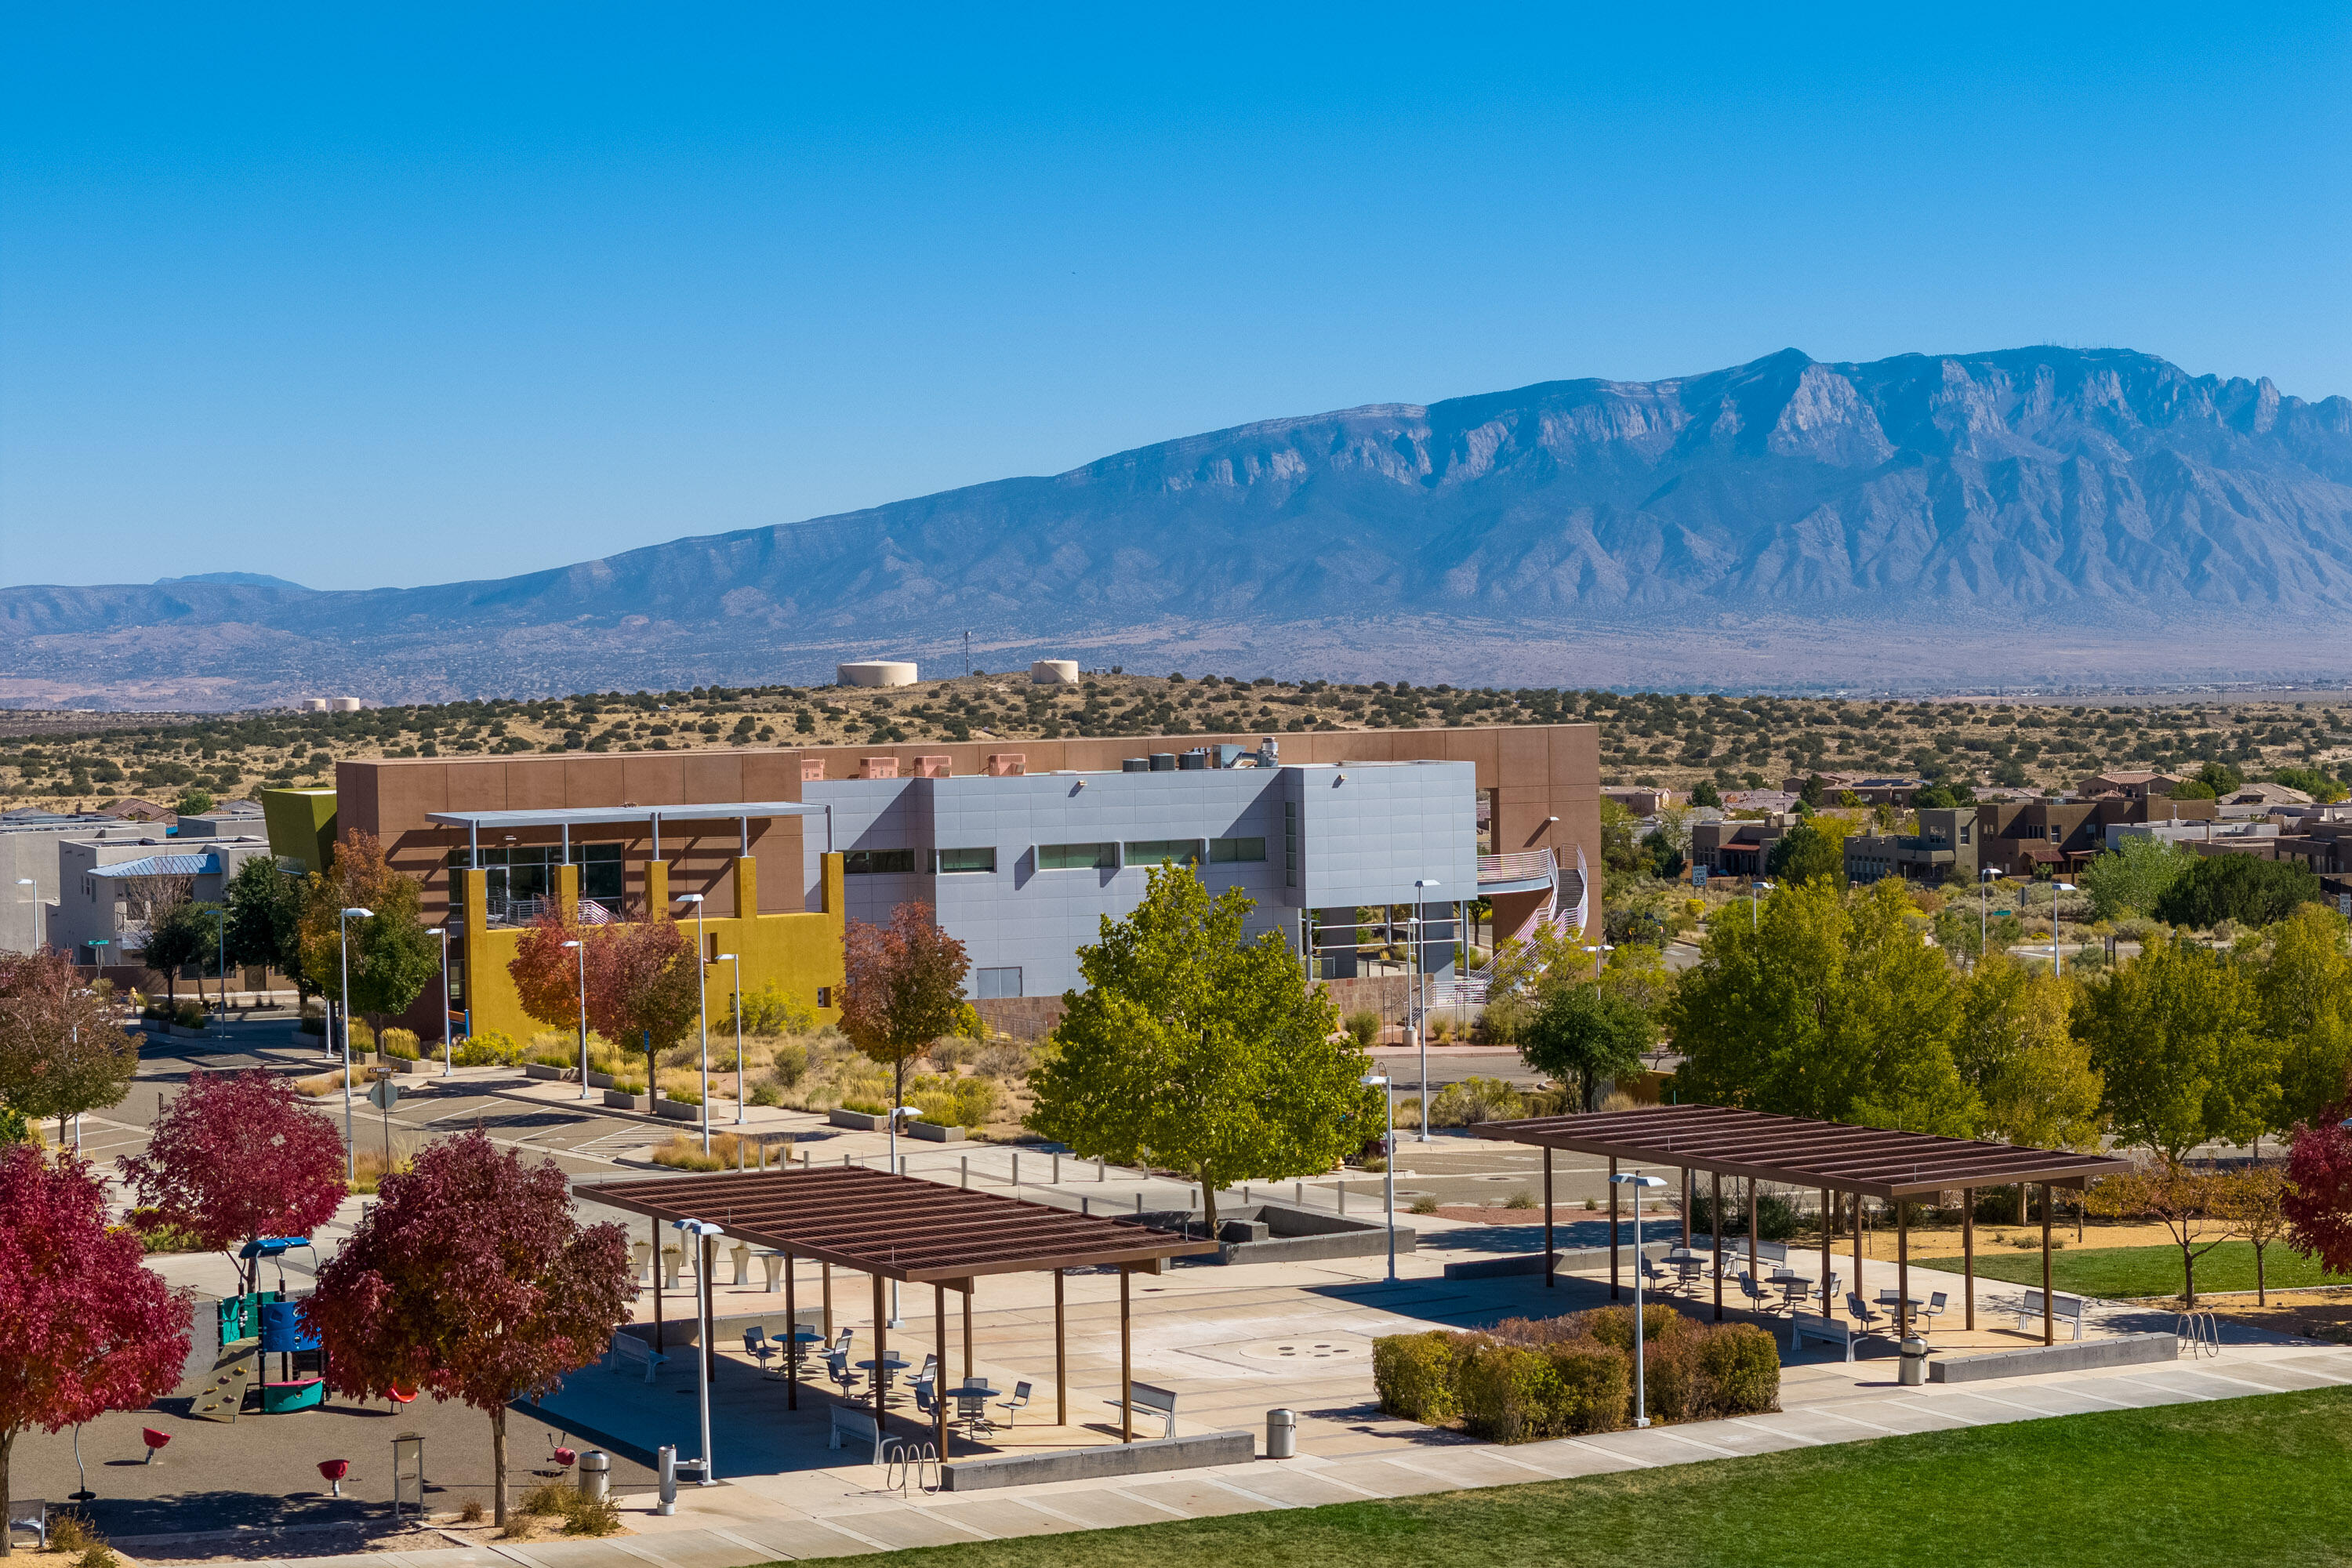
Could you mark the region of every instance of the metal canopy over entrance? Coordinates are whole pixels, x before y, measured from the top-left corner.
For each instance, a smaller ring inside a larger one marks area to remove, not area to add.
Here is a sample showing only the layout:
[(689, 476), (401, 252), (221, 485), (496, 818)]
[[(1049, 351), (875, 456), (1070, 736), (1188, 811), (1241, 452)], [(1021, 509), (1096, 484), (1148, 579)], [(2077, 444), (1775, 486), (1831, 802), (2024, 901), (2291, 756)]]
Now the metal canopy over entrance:
[(468, 834), (469, 855), (478, 864), (480, 833), (484, 830), (556, 827), (563, 830), (567, 856), (572, 827), (621, 824), (648, 825), (657, 860), (662, 822), (736, 821), (740, 824), (742, 852), (749, 854), (749, 822), (755, 818), (824, 816), (828, 824), (827, 842), (830, 848), (831, 807), (822, 805), (770, 801), (766, 802), (718, 802), (647, 806), (630, 805), (604, 807), (426, 812), (425, 820), (439, 826), (464, 828)]
[[(875, 1346), (872, 1409), (877, 1425), (886, 1421), (884, 1366), (887, 1353), (885, 1280), (933, 1286), (938, 1378), (933, 1401), (939, 1455), (948, 1454), (947, 1292), (954, 1289), (963, 1296), (963, 1369), (969, 1378), (972, 1365), (971, 1305), (978, 1276), (1043, 1270), (1054, 1275), (1056, 1424), (1069, 1423), (1064, 1271), (1114, 1267), (1119, 1275), (1121, 1441), (1132, 1442), (1131, 1273), (1139, 1268), (1157, 1272), (1168, 1258), (1214, 1253), (1215, 1242), (1191, 1240), (1131, 1222), (1077, 1214), (996, 1194), (965, 1190), (861, 1167), (843, 1166), (573, 1184), (576, 1197), (648, 1216), (654, 1223), (656, 1335), (660, 1323), (661, 1227), (691, 1218), (719, 1226), (729, 1237), (782, 1254), (786, 1320), (798, 1331), (794, 1260), (808, 1258), (823, 1266), (826, 1333), (831, 1331), (831, 1269), (838, 1265), (872, 1279)], [(699, 1276), (707, 1310), (717, 1237), (702, 1237)], [(788, 1407), (797, 1408), (797, 1356), (787, 1353)], [(714, 1376), (715, 1347), (702, 1347), (705, 1376)]]
[[(1683, 1171), (1683, 1240), (1690, 1242), (1693, 1173), (1709, 1173), (1716, 1319), (1723, 1317), (1723, 1177), (1748, 1180), (1748, 1266), (1754, 1269), (1758, 1255), (1756, 1190), (1759, 1182), (1813, 1189), (1822, 1197), (1822, 1292), (1830, 1290), (1832, 1193), (1856, 1198), (1853, 1301), (1861, 1302), (1864, 1255), (1858, 1200), (1873, 1196), (1894, 1205), (1898, 1242), (1895, 1316), (1899, 1330), (1908, 1333), (1907, 1222), (1910, 1201), (1957, 1190), (1961, 1193), (1966, 1327), (1975, 1328), (1973, 1213), (1976, 1187), (2042, 1184), (2043, 1341), (2054, 1340), (2055, 1304), (2050, 1279), (2052, 1189), (2084, 1187), (2091, 1177), (2129, 1170), (2129, 1162), (2104, 1155), (2045, 1150), (1788, 1117), (1708, 1105), (1679, 1105), (1486, 1123), (1481, 1136), (1541, 1147), (1545, 1152), (1544, 1283), (1551, 1287), (1556, 1256), (1551, 1198), (1553, 1151), (1563, 1150), (1608, 1158), (1612, 1178), (1622, 1164), (1676, 1167)], [(1610, 1187), (1611, 1294), (1619, 1294), (1618, 1184)]]

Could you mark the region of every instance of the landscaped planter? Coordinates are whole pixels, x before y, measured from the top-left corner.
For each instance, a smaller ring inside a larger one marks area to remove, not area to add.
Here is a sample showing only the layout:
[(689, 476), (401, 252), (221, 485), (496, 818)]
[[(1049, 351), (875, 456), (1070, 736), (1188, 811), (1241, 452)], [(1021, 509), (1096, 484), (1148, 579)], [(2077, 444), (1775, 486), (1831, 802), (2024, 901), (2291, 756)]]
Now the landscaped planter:
[(386, 1062), (392, 1071), (401, 1074), (418, 1074), (427, 1070), (427, 1064), (419, 1058), (390, 1058)]
[(607, 1073), (592, 1070), (587, 1074), (587, 1081), (590, 1088), (608, 1090), (614, 1088), (616, 1080), (614, 1075)]
[(533, 1079), (562, 1081), (566, 1076), (566, 1069), (538, 1062), (526, 1062), (522, 1065), (527, 1077)]
[(967, 1136), (966, 1129), (921, 1121), (910, 1121), (906, 1123), (904, 1131), (915, 1138), (926, 1141), (947, 1142), (965, 1141)]
[(887, 1131), (889, 1118), (886, 1115), (868, 1113), (835, 1108), (828, 1113), (828, 1124), (866, 1131)]
[(699, 1122), (703, 1107), (672, 1100), (663, 1098), (655, 1101), (654, 1108), (656, 1114), (665, 1119), (688, 1122)]
[(650, 1097), (644, 1093), (628, 1093), (611, 1087), (608, 1082), (604, 1093), (604, 1104), (609, 1108), (622, 1109), (643, 1112), (650, 1108)]

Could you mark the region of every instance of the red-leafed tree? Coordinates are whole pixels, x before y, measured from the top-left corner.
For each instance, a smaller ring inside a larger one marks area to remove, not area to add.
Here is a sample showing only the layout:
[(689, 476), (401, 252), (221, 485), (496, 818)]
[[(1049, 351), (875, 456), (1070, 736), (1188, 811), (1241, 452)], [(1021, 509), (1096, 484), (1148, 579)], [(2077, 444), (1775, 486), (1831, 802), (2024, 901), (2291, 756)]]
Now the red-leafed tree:
[(506, 1414), (509, 1402), (560, 1388), (563, 1375), (602, 1356), (636, 1289), (623, 1226), (613, 1222), (583, 1228), (574, 1215), (566, 1178), (551, 1163), (530, 1167), (477, 1131), (427, 1146), (410, 1172), (385, 1176), (379, 1197), (343, 1247), (322, 1268), (302, 1315), (321, 1342), (329, 1381), (338, 1393), (363, 1399), (383, 1397), (393, 1388), (429, 1390), (437, 1400), (458, 1399), (488, 1413), (492, 1425), (497, 1520), (508, 1519)]
[(658, 1055), (681, 1042), (694, 1024), (701, 1000), (702, 972), (692, 945), (674, 921), (664, 918), (609, 927), (594, 942), (589, 956), (589, 1018), (593, 1028), (624, 1048), (635, 1041), (646, 1052), (646, 1087), (656, 1085)]
[(287, 1080), (255, 1068), (236, 1074), (194, 1073), (158, 1118), (145, 1155), (120, 1162), (142, 1206), (194, 1234), (204, 1247), (226, 1250), (266, 1236), (304, 1236), (332, 1216), (346, 1192), (344, 1141), (331, 1117), (303, 1101)]
[(2286, 1173), (2287, 1190), (2280, 1204), (2286, 1219), (2285, 1240), (2295, 1251), (2316, 1258), (2329, 1274), (2352, 1274), (2352, 1131), (2344, 1121), (2352, 1112), (2352, 1100), (2329, 1107), (2316, 1125), (2298, 1125), (2293, 1132)]
[[(174, 1386), (189, 1352), (190, 1303), (143, 1266), (141, 1244), (129, 1231), (109, 1231), (103, 1188), (86, 1164), (64, 1153), (53, 1164), (30, 1144), (0, 1149), (0, 1518), (5, 1515), (13, 1444), (19, 1433), (35, 1426), (52, 1433), (107, 1411), (142, 1408)], [(8, 1555), (7, 1531), (0, 1531), (0, 1556)]]
[(932, 907), (923, 901), (899, 904), (887, 927), (851, 919), (845, 931), (845, 979), (841, 1004), (841, 1031), (868, 1058), (894, 1068), (894, 1107), (904, 1103), (906, 1064), (956, 1030), (964, 1006), (962, 985), (970, 966), (965, 947), (934, 922)]
[[(565, 920), (561, 912), (545, 913), (529, 924), (508, 967), (523, 1009), (535, 1019), (563, 1029), (578, 1030), (582, 1020), (583, 964), (593, 970), (599, 962), (598, 942), (586, 929)], [(610, 932), (619, 928), (595, 927), (596, 931)], [(587, 944), (577, 948), (564, 945), (574, 942)]]

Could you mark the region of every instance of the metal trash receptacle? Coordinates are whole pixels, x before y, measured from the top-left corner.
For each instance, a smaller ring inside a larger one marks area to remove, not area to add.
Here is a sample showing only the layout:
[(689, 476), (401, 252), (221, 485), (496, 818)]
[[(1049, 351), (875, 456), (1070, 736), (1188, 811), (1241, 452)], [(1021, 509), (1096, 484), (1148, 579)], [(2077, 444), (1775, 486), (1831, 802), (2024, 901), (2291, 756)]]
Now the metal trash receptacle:
[(1921, 1386), (1925, 1384), (1928, 1346), (1925, 1340), (1915, 1336), (1903, 1341), (1900, 1347), (1901, 1362), (1898, 1382), (1904, 1386)]
[(1276, 1408), (1267, 1411), (1265, 1455), (1268, 1458), (1284, 1459), (1295, 1458), (1297, 1451), (1297, 1417), (1295, 1412), (1288, 1409)]
[(677, 1489), (677, 1458), (676, 1445), (663, 1445), (656, 1450), (658, 1490), (657, 1514), (667, 1516), (676, 1514)]
[(601, 1450), (589, 1450), (581, 1456), (578, 1469), (578, 1489), (583, 1496), (593, 1500), (604, 1500), (609, 1493), (610, 1457)]

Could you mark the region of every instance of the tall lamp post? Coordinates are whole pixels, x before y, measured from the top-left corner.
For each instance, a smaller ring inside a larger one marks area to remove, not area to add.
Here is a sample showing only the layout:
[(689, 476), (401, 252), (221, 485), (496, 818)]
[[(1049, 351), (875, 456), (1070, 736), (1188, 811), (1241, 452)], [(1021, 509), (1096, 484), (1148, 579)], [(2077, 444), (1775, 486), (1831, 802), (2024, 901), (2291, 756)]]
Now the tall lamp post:
[(1366, 1087), (1378, 1087), (1382, 1092), (1386, 1110), (1383, 1144), (1385, 1202), (1388, 1238), (1387, 1280), (1396, 1282), (1396, 1225), (1394, 1212), (1394, 1100), (1393, 1086), (1388, 1076), (1374, 1074), (1363, 1077), (1360, 1081)]
[[(890, 1108), (888, 1119), (888, 1149), (887, 1157), (890, 1173), (899, 1174), (899, 1158), (897, 1152), (897, 1138), (901, 1117), (921, 1118), (919, 1108), (899, 1105)], [(894, 1329), (903, 1327), (898, 1291), (899, 1281), (893, 1278), (890, 1289), (890, 1304), (887, 1326)], [(877, 1368), (877, 1376), (882, 1375)]]
[(1613, 1174), (1609, 1178), (1612, 1184), (1633, 1187), (1635, 1271), (1633, 1343), (1635, 1347), (1635, 1384), (1633, 1402), (1636, 1427), (1646, 1427), (1650, 1423), (1646, 1412), (1645, 1384), (1645, 1332), (1641, 1212), (1643, 1199), (1648, 1190), (1664, 1187), (1664, 1180), (1636, 1172)]
[(684, 1218), (671, 1222), (683, 1241), (691, 1237), (696, 1251), (699, 1329), (696, 1358), (700, 1424), (700, 1471), (697, 1484), (702, 1486), (717, 1485), (712, 1457), (710, 1411), (710, 1382), (707, 1363), (710, 1337), (709, 1270), (713, 1245), (725, 1235), (720, 1226), (690, 1218)]
[(588, 1027), (586, 1014), (584, 963), (584, 940), (576, 939), (563, 942), (561, 947), (575, 950), (578, 967), (578, 1003), (580, 1042), (580, 1098), (584, 1100), (589, 1098), (587, 1035)]
[(700, 1082), (702, 1100), (700, 1121), (703, 1153), (707, 1155), (711, 1148), (707, 1014), (707, 973), (704, 966), (704, 895), (698, 893), (680, 895), (677, 901), (693, 905), (697, 921), (698, 1008), (701, 1045)]
[(1773, 890), (1775, 884), (1760, 878), (1751, 879), (1751, 931), (1757, 930), (1759, 924), (1759, 909), (1760, 894)]
[(373, 918), (373, 910), (364, 908), (352, 907), (340, 909), (338, 916), (341, 961), (341, 986), (339, 1006), (341, 1016), (341, 1032), (343, 1095), (346, 1115), (347, 1181), (355, 1185), (356, 1176), (353, 1123), (353, 1101), (351, 1079), (352, 1065), (349, 1024), (350, 1013), (348, 999), (348, 921), (352, 918)]
[(2053, 879), (2051, 913), (2053, 969), (2057, 975), (2063, 977), (2063, 954), (2060, 948), (2058, 902), (2059, 893), (2076, 891), (2075, 885)]
[(447, 931), (446, 926), (427, 929), (425, 934), (439, 938), (441, 948), (442, 1016), (445, 1053), (445, 1079), (453, 1074), (454, 1058), (450, 1017), (448, 979), (448, 952)]
[(1989, 897), (1990, 882), (2000, 876), (1997, 868), (1980, 868), (1979, 874), (1980, 895), (1980, 931), (1979, 961), (1981, 962), (1989, 944)]
[(746, 1122), (743, 1047), (743, 1024), (741, 1009), (740, 962), (739, 953), (727, 952), (716, 955), (715, 962), (727, 962), (733, 965), (733, 987), (737, 1052), (735, 1096), (738, 1109), (735, 1120), (739, 1126)]
[(216, 958), (220, 981), (220, 1010), (225, 1020), (227, 1013), (226, 980), (226, 907), (212, 910), (215, 918), (216, 931)]
[(1427, 1031), (1421, 1009), (1421, 988), (1420, 967), (1423, 937), (1422, 921), (1426, 889), (1443, 885), (1439, 880), (1416, 879), (1414, 885), (1416, 891), (1416, 911), (1413, 926), (1411, 972), (1412, 987), (1411, 1015), (1416, 1022), (1415, 1034), (1418, 1044), (1422, 1110), (1418, 1142), (1430, 1142), (1431, 1104), (1427, 1057)]

